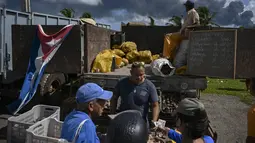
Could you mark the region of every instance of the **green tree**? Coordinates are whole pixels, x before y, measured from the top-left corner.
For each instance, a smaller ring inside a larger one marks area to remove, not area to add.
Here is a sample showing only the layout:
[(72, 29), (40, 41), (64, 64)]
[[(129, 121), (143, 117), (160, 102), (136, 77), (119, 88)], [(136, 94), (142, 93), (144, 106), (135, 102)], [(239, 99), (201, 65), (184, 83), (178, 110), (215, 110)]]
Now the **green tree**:
[(88, 12), (84, 12), (80, 18), (89, 18), (93, 19), (92, 15), (90, 15), (92, 14)]
[(150, 26), (155, 26), (155, 22), (154, 18), (153, 18), (150, 16), (147, 17), (150, 19)]
[(216, 13), (216, 12), (211, 13), (207, 7), (203, 6), (199, 7), (195, 10), (198, 12), (200, 20), (200, 25), (205, 26), (211, 25), (215, 26), (220, 27), (219, 25), (213, 22), (214, 17), (215, 19)]
[(169, 20), (166, 24), (166, 25), (180, 27), (181, 29), (182, 25), (182, 17), (176, 16), (174, 16), (170, 19)]
[(72, 8), (65, 8), (61, 10), (60, 13), (64, 16), (68, 18), (74, 18), (75, 12)]

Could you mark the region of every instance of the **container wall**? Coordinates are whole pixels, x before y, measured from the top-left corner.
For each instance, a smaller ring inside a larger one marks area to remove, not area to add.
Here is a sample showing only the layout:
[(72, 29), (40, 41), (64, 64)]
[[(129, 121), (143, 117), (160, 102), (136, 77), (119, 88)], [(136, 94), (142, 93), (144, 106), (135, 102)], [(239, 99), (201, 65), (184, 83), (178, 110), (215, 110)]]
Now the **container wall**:
[(0, 57), (1, 55), (0, 62), (1, 66), (0, 71), (2, 73), (8, 70), (13, 70), (12, 59), (13, 59), (12, 52), (12, 32), (11, 25), (18, 24), (26, 25), (29, 24), (29, 14), (11, 10), (5, 9), (0, 9), (1, 11), (1, 32), (0, 30), (1, 36), (1, 40)]
[[(23, 72), (21, 77), (19, 77), (20, 73), (17, 74), (15, 70), (14, 69), (13, 60), (17, 60), (20, 58), (18, 57), (13, 56), (13, 52), (12, 29), (12, 25), (39, 25), (37, 24), (44, 25), (60, 25), (77, 24), (79, 23), (79, 19), (71, 19), (60, 16), (49, 15), (40, 13), (26, 13), (12, 10), (8, 9), (4, 9), (0, 8), (1, 15), (0, 18), (0, 75), (8, 75), (7, 79), (2, 79), (4, 83), (8, 82), (12, 82), (14, 80), (24, 77), (25, 71), (24, 74)], [(109, 29), (109, 25), (101, 24), (97, 25), (100, 26), (105, 26)], [(9, 61), (5, 65), (6, 58), (8, 60), (9, 58)], [(27, 68), (28, 60), (26, 62), (25, 69)], [(23, 59), (29, 59), (29, 57), (25, 58)], [(24, 35), (20, 35), (21, 37), (23, 36), (24, 38)], [(25, 36), (31, 36), (29, 35), (25, 34), (27, 35)]]
[(86, 24), (88, 25), (84, 25), (85, 40), (84, 45), (85, 45), (84, 52), (84, 62), (88, 65), (85, 65), (84, 70), (84, 72), (90, 72), (93, 62), (96, 57), (97, 54), (103, 50), (108, 49), (110, 49), (110, 35), (114, 32), (111, 30), (91, 25)]

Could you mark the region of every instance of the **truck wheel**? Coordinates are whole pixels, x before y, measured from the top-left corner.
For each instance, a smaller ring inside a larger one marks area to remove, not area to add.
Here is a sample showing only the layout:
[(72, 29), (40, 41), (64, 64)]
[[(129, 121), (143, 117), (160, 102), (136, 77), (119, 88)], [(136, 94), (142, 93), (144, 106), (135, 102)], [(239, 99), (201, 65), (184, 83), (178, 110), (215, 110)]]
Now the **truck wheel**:
[(62, 99), (63, 99), (60, 92), (57, 92), (58, 89), (64, 84), (65, 84), (66, 80), (64, 74), (44, 74), (41, 80), (40, 85), (40, 95), (44, 97), (46, 104), (55, 105), (59, 103), (60, 104)]

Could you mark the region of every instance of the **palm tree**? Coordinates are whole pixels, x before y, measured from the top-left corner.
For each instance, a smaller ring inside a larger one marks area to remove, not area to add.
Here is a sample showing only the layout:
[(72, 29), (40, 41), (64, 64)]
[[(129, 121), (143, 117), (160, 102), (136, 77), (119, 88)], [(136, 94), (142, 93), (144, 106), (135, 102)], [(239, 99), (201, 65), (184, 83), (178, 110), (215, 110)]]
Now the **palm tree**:
[(89, 18), (93, 19), (92, 15), (90, 15), (92, 14), (88, 12), (84, 12), (80, 18)]
[(216, 12), (213, 12), (211, 15), (211, 13), (207, 7), (202, 6), (200, 7), (199, 7), (195, 10), (198, 12), (200, 20), (200, 25), (204, 26), (213, 25), (219, 27), (220, 27), (219, 25), (211, 21), (215, 18), (216, 14)]
[(68, 18), (74, 18), (75, 11), (71, 8), (65, 8), (61, 10), (60, 13), (64, 16)]
[(171, 26), (182, 27), (182, 17), (177, 16), (173, 16), (170, 20), (169, 18), (169, 22), (165, 24)]
[(155, 26), (155, 20), (150, 16), (147, 17), (150, 19), (150, 26)]

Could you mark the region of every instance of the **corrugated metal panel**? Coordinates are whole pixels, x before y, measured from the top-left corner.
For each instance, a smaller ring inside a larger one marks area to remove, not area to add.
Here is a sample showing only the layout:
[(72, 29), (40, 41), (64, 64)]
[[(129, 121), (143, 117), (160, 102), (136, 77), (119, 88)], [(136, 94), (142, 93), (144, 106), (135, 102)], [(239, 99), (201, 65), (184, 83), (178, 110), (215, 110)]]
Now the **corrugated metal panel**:
[(7, 9), (1, 9), (1, 31), (2, 41), (4, 41), (5, 42), (1, 42), (1, 62), (0, 60), (1, 66), (1, 73), (5, 73), (6, 70), (11, 70), (13, 69), (12, 62), (12, 32), (11, 25), (17, 24), (24, 25), (30, 24), (29, 23), (29, 19), (30, 15), (26, 13), (16, 11)]
[(79, 20), (77, 19), (71, 19), (59, 16), (50, 15), (38, 13), (32, 13), (32, 24), (35, 25), (39, 24), (44, 25), (63, 25), (74, 24), (78, 24)]

